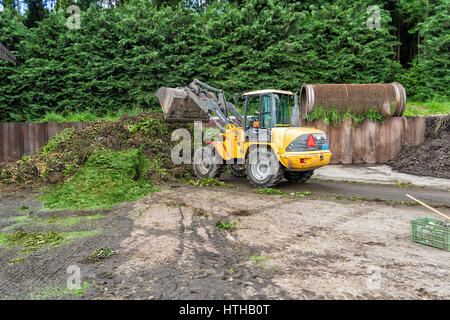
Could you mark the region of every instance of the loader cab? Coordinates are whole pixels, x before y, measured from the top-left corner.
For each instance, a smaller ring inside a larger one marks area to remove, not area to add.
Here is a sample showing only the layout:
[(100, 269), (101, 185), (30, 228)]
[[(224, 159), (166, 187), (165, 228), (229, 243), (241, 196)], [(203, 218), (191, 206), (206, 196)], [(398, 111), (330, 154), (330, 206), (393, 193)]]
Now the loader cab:
[[(289, 126), (290, 120), (290, 104), (293, 96), (292, 92), (279, 90), (268, 89), (266, 90), (261, 90), (250, 92), (243, 94), (245, 101), (244, 110), (245, 128), (249, 129), (253, 128), (254, 130), (265, 129), (270, 129), (274, 127), (285, 126)], [(247, 118), (250, 112), (250, 119)]]

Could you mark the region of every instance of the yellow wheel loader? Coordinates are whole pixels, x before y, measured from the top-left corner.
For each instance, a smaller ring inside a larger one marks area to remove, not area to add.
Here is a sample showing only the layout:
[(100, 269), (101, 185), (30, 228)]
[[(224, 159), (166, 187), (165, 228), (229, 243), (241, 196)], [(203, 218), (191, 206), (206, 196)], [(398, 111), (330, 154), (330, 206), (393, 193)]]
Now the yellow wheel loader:
[[(234, 175), (240, 177), (246, 176), (250, 183), (255, 187), (262, 188), (275, 186), (284, 179), (293, 182), (304, 182), (312, 176), (314, 170), (329, 163), (331, 156), (329, 149), (327, 135), (322, 131), (308, 127), (299, 127), (299, 111), (297, 94), (287, 91), (269, 89), (250, 92), (243, 94), (244, 103), (242, 116), (234, 105), (226, 100), (223, 91), (210, 86), (198, 80), (194, 80), (188, 87), (170, 88), (162, 87), (155, 93), (162, 107), (166, 121), (213, 121), (219, 130), (221, 139), (217, 141), (206, 141), (205, 145), (194, 152), (194, 171), (199, 178), (208, 177), (212, 178), (219, 177), (224, 168), (228, 166)], [(235, 94), (235, 104), (238, 99)], [(293, 99), (294, 105), (290, 107)]]

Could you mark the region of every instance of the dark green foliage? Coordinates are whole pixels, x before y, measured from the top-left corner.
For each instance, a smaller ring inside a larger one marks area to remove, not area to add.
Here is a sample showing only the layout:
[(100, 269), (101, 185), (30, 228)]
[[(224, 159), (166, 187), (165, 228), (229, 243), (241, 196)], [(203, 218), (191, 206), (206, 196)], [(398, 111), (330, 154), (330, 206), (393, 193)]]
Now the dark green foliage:
[(423, 64), (416, 59), (410, 68), (406, 70), (404, 70), (400, 76), (399, 82), (403, 85), (407, 93), (408, 97), (425, 98), (428, 96), (425, 91), (426, 91), (426, 84), (425, 82), (426, 78), (424, 76), (425, 72)]
[(44, 6), (45, 4), (44, 0), (24, 0), (24, 2), (27, 6), (27, 10), (25, 22), (26, 25), (31, 28), (36, 26), (38, 22), (42, 21), (46, 16), (48, 13), (47, 8), (46, 10)]
[(437, 0), (435, 5), (430, 11), (429, 15), (425, 21), (419, 25), (420, 30), (419, 33), (423, 39), (422, 52), (418, 57), (419, 61), (423, 66), (423, 75), (425, 79), (425, 83), (422, 94), (418, 93), (418, 97), (449, 96), (450, 78), (450, 1), (446, 0)]
[[(160, 109), (154, 93), (161, 86), (185, 86), (195, 77), (225, 90), (231, 99), (234, 92), (265, 88), (274, 88), (298, 91), (303, 83), (374, 83), (396, 81), (405, 83), (408, 96), (448, 96), (448, 52), (449, 24), (448, 1), (408, 0), (395, 1), (385, 0), (378, 3), (381, 8), (381, 30), (371, 30), (365, 25), (369, 16), (366, 9), (375, 3), (369, 0), (301, 1), (250, 0), (246, 1), (203, 1), (200, 7), (193, 1), (153, 1), (135, 0), (119, 1), (114, 8), (103, 8), (88, 0), (78, 3), (81, 7), (81, 29), (69, 30), (66, 25), (67, 9), (72, 0), (59, 0), (56, 7), (62, 12), (51, 12), (33, 28), (28, 29), (17, 15), (8, 10), (0, 12), (0, 40), (19, 58), (14, 66), (0, 60), (0, 121), (28, 121), (42, 119), (48, 113), (70, 114), (83, 111), (101, 117), (121, 109), (147, 108)], [(411, 57), (405, 60), (397, 59), (396, 51), (400, 47), (400, 54), (408, 51), (397, 40), (398, 33), (412, 43), (421, 43), (415, 47), (411, 44)], [(416, 53), (416, 61), (406, 73), (404, 69)]]

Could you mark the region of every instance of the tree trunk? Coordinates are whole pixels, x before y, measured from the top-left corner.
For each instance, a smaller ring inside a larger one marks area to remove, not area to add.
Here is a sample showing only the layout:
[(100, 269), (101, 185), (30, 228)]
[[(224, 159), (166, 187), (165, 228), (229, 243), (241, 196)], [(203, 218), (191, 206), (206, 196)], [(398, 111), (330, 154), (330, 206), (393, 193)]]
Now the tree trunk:
[(19, 18), (21, 16), (20, 11), (20, 4), (19, 0), (16, 0), (17, 6), (17, 10)]
[(419, 57), (420, 55), (420, 36), (418, 32), (417, 50), (417, 53)]

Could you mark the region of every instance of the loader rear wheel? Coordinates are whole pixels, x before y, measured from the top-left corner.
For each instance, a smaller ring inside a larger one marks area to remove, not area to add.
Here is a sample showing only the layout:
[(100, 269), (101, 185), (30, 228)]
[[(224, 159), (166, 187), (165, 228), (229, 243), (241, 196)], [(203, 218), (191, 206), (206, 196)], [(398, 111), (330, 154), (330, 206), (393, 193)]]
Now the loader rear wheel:
[(311, 170), (307, 171), (303, 171), (299, 172), (291, 171), (286, 171), (284, 172), (284, 176), (289, 182), (296, 183), (302, 183), (308, 180), (313, 175), (314, 171), (315, 170)]
[(228, 166), (230, 170), (235, 177), (245, 177), (246, 175), (246, 169), (245, 164), (230, 164)]
[(246, 168), (247, 178), (252, 185), (258, 188), (265, 188), (274, 186), (278, 184), (282, 180), (283, 176), (284, 168), (279, 162), (277, 158), (273, 152), (271, 148), (262, 147), (252, 149), (249, 153), (246, 164)]
[(194, 161), (193, 168), (195, 173), (198, 178), (207, 178), (205, 177), (214, 178), (218, 178), (220, 175), (224, 167), (223, 160), (216, 152), (215, 148), (211, 144), (197, 149), (194, 155)]

